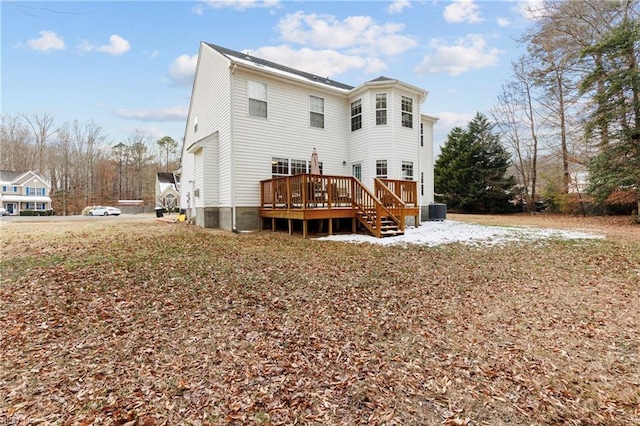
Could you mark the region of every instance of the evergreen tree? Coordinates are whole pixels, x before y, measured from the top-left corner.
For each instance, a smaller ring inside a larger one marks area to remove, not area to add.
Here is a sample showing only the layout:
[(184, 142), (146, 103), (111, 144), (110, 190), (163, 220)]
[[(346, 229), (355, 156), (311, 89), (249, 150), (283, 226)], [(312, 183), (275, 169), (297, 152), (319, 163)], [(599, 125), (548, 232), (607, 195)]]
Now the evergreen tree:
[[(588, 163), (590, 185), (588, 191), (597, 201), (616, 204), (616, 199), (635, 202), (640, 211), (640, 28), (640, 24), (636, 21), (626, 17), (621, 23), (615, 27), (598, 43), (584, 50), (584, 54), (595, 54), (602, 58), (599, 64), (582, 81), (581, 88), (583, 92), (592, 91), (600, 84), (604, 89), (594, 93), (595, 109), (587, 126), (587, 136), (592, 139), (603, 127), (608, 132), (608, 139), (599, 145), (600, 153)], [(628, 197), (620, 197), (621, 192), (626, 193)]]
[(506, 175), (509, 164), (509, 155), (500, 143), (498, 136), (492, 132), (493, 126), (483, 114), (478, 113), (468, 124), (466, 130), (459, 127), (454, 128), (448, 135), (448, 140), (442, 148), (441, 153), (435, 163), (435, 190), (438, 200), (447, 204), (450, 208), (464, 212), (479, 212), (492, 213), (509, 211), (509, 202), (512, 198), (515, 184), (515, 177)]

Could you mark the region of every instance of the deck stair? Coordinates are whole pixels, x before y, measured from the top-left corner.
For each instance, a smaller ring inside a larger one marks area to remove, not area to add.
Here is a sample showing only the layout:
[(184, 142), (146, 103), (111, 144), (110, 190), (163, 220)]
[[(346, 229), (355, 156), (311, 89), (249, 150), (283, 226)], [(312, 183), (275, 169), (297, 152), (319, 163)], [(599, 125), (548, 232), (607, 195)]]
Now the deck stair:
[(357, 217), (360, 223), (361, 223), (374, 235), (380, 237), (388, 237), (404, 235), (404, 231), (399, 228), (399, 224), (390, 217), (381, 216), (380, 225), (380, 230), (378, 233), (377, 220), (377, 215), (375, 209), (364, 209), (357, 212)]
[[(383, 197), (377, 197), (372, 193), (358, 180), (354, 178), (354, 193), (359, 194), (354, 201), (354, 206), (357, 220), (368, 229), (371, 234), (379, 238), (397, 236), (404, 234), (404, 217), (401, 215), (394, 214), (395, 206), (387, 200), (391, 199), (398, 202), (402, 207), (402, 201), (400, 200), (382, 184), (382, 189), (378, 191)], [(383, 203), (380, 198), (384, 198), (387, 202)]]

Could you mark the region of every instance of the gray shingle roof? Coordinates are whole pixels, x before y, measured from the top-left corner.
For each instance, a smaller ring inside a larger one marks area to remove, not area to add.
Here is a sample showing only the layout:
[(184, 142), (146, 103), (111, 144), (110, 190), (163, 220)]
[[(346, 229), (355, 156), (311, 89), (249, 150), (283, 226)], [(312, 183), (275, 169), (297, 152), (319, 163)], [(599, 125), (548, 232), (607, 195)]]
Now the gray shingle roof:
[(22, 172), (18, 171), (0, 170), (0, 181), (5, 182), (12, 182), (22, 175), (27, 172), (22, 171)]
[(175, 181), (173, 173), (167, 172), (158, 172), (157, 175), (158, 182), (163, 183), (175, 184)]
[(211, 48), (228, 57), (230, 56), (247, 60), (260, 65), (293, 74), (307, 79), (312, 82), (315, 82), (345, 90), (350, 90), (355, 87), (341, 83), (322, 76), (312, 74), (259, 58), (243, 53), (229, 49), (210, 43), (205, 43)]

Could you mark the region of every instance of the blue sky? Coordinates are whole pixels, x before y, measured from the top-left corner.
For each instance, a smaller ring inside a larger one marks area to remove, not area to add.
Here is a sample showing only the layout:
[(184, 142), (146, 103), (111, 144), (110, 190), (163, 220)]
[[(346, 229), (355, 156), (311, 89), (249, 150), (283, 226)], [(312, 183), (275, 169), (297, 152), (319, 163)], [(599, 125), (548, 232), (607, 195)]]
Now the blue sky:
[(356, 86), (381, 75), (405, 81), (430, 92), (421, 111), (440, 117), (435, 130), (436, 145), (441, 145), (452, 127), (465, 125), (477, 111), (486, 112), (495, 102), (498, 91), (509, 75), (510, 62), (520, 54), (521, 47), (514, 41), (529, 24), (525, 10), (533, 2), (464, 0), (448, 1), (219, 1), (191, 2), (187, 1), (21, 2), (3, 0), (1, 4), (1, 110), (3, 114), (47, 113), (54, 116), (57, 125), (77, 119), (81, 122), (92, 120), (104, 128), (109, 145), (123, 141), (138, 128), (144, 130), (157, 139), (166, 135), (182, 140), (200, 40), (206, 41)]

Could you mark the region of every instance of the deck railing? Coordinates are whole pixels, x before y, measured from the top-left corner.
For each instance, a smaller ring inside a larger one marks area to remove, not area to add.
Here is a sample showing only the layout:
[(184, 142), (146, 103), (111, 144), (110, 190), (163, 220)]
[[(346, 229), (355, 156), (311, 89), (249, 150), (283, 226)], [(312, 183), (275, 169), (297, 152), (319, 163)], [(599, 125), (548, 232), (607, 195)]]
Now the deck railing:
[[(377, 185), (379, 181), (385, 185), (392, 192), (407, 206), (418, 206), (417, 182), (412, 180), (404, 180), (382, 179), (376, 179), (375, 185)], [(376, 194), (378, 192), (377, 187), (375, 187)]]
[(279, 208), (298, 209), (348, 207), (353, 207), (354, 191), (351, 177), (345, 176), (335, 176), (303, 174), (279, 177), (261, 181), (261, 208)]
[(402, 232), (405, 227), (405, 221), (404, 202), (384, 183), (376, 179), (376, 188), (373, 193), (358, 180), (350, 176), (335, 176), (304, 174), (279, 177), (261, 181), (261, 207), (265, 209), (320, 209), (349, 208), (353, 210), (353, 215), (374, 235), (381, 237), (383, 219), (393, 221)]

